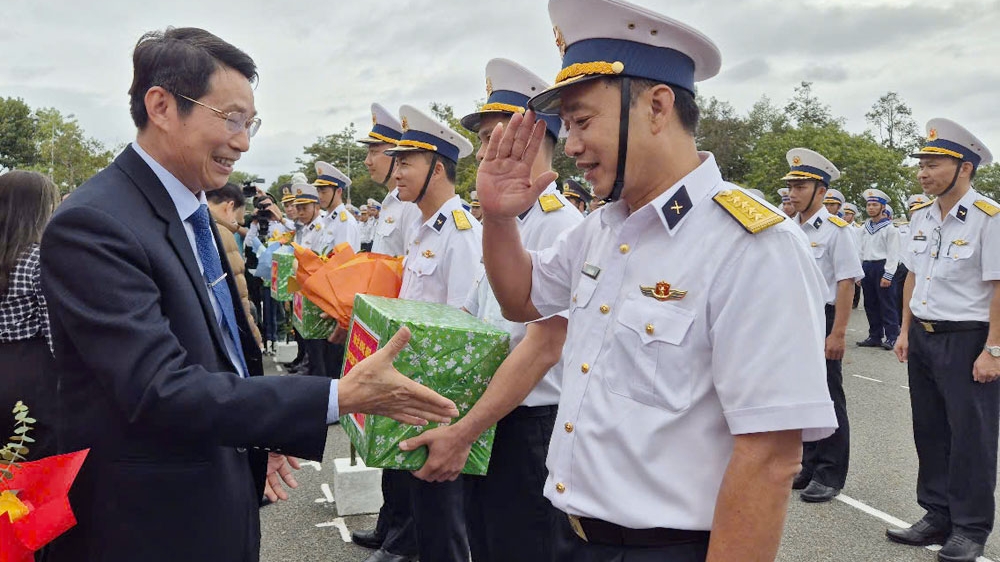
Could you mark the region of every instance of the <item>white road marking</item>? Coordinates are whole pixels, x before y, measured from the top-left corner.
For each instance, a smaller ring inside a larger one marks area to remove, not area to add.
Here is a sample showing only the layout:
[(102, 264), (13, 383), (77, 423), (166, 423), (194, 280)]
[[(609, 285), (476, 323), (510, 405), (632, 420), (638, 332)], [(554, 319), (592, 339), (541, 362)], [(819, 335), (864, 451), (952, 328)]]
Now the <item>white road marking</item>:
[(863, 376), (859, 375), (851, 375), (855, 377), (862, 379), (879, 383), (882, 383), (883, 381), (876, 379)]
[(282, 373), (284, 371), (282, 367), (279, 364), (275, 363), (275, 367), (278, 373)]
[(904, 385), (901, 385), (901, 388), (908, 390), (909, 390), (909, 387)]
[[(881, 520), (895, 527), (902, 528), (908, 528), (910, 524), (893, 516), (879, 510), (842, 493), (835, 498), (843, 503)], [(925, 547), (931, 551), (937, 551), (941, 549), (941, 545), (932, 545)], [(985, 557), (979, 557), (976, 562), (995, 562), (990, 559)]]
[(322, 466), (319, 462), (313, 461), (300, 461), (300, 466), (303, 467), (310, 466), (316, 470), (317, 472), (322, 470)]
[(321, 490), (328, 503), (334, 503), (335, 500), (328, 483), (321, 483)]
[(331, 527), (337, 528), (340, 533), (342, 540), (346, 543), (352, 542), (350, 531), (349, 531), (343, 518), (339, 517), (332, 521), (314, 525), (318, 528)]

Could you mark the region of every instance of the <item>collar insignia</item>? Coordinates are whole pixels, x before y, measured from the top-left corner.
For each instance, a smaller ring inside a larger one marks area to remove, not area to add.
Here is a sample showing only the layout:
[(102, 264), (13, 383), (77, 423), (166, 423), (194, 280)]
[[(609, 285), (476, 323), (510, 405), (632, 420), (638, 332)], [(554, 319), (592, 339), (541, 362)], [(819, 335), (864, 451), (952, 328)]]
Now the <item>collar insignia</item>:
[(671, 230), (679, 223), (691, 208), (692, 204), (686, 190), (686, 186), (681, 186), (673, 196), (662, 206), (661, 211), (668, 225)]
[(437, 231), (440, 232), (442, 228), (446, 221), (446, 218), (444, 214), (439, 213), (438, 217), (433, 224), (433, 228)]

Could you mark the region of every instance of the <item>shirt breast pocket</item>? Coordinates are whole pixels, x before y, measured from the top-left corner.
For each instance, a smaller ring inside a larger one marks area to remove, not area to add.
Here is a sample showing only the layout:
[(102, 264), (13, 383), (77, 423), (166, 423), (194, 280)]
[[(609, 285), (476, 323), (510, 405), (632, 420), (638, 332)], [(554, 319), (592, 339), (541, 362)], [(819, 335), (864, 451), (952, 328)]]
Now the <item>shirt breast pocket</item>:
[(415, 257), (408, 257), (404, 264), (406, 270), (419, 277), (426, 277), (432, 275), (436, 269), (438, 264), (437, 260), (420, 255)]
[(940, 267), (937, 272), (940, 278), (950, 280), (957, 280), (975, 277), (977, 264), (976, 260), (972, 259), (975, 254), (976, 248), (974, 245), (966, 243), (961, 245), (957, 245), (952, 242), (947, 249), (942, 251), (943, 255), (939, 255)]
[(581, 275), (576, 287), (573, 292), (569, 310), (572, 312), (579, 308), (586, 308), (590, 301), (594, 293), (597, 286), (597, 281), (585, 275)]
[(824, 245), (816, 244), (811, 247), (813, 256), (817, 260), (822, 259), (826, 254), (826, 246)]
[(621, 356), (612, 359), (618, 365), (604, 374), (606, 383), (611, 392), (631, 398), (641, 403), (673, 412), (682, 412), (690, 406), (693, 394), (694, 382), (691, 366), (690, 348), (684, 348), (685, 340), (696, 317), (695, 313), (666, 302), (629, 300), (624, 303), (618, 316), (615, 334)]
[(383, 221), (378, 223), (376, 231), (378, 235), (383, 237), (388, 236), (395, 230), (396, 226), (396, 222), (387, 222)]

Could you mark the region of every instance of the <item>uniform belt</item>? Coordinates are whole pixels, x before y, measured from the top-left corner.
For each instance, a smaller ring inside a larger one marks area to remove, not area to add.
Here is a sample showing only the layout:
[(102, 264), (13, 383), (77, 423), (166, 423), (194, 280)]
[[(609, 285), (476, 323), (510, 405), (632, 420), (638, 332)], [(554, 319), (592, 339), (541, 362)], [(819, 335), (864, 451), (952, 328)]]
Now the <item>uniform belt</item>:
[(510, 419), (520, 419), (553, 416), (558, 412), (558, 405), (530, 406), (525, 406), (521, 405), (511, 411), (506, 417)]
[(710, 531), (684, 530), (663, 528), (633, 529), (597, 519), (577, 517), (572, 515), (568, 515), (571, 526), (576, 534), (583, 540), (591, 543), (616, 546), (643, 547), (662, 547), (694, 543), (708, 543), (710, 536)]
[(914, 317), (913, 320), (927, 333), (943, 333), (967, 331), (984, 330), (989, 329), (989, 323), (978, 321), (930, 321), (924, 320)]

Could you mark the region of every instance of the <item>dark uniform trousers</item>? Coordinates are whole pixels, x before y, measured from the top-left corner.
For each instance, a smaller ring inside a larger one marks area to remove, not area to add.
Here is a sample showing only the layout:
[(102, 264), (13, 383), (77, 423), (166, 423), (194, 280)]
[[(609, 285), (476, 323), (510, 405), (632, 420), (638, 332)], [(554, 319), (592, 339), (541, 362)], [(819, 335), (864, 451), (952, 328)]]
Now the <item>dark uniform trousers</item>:
[[(841, 360), (832, 360), (826, 359), (828, 389), (833, 402), (838, 425), (837, 430), (830, 436), (819, 441), (803, 443), (802, 473), (823, 484), (840, 490), (844, 487), (849, 466), (850, 442), (850, 434), (845, 392), (843, 386), (842, 364)], [(833, 305), (826, 305), (826, 335), (830, 335), (834, 321), (835, 310)]]
[(487, 476), (465, 476), (466, 494), (465, 508), (473, 562), (551, 562), (554, 556), (556, 523), (565, 524), (566, 517), (545, 498), (543, 492), (547, 474), (545, 463), (558, 409), (556, 405), (531, 407), (520, 406), (498, 422)]
[(375, 531), (376, 535), (382, 542), (382, 548), (393, 554), (409, 556), (417, 556), (416, 538), (410, 503), (410, 497), (408, 473), (404, 471), (387, 469), (382, 471), (382, 480), (383, 504), (379, 513)]
[(462, 476), (452, 482), (431, 483), (420, 480), (407, 471), (384, 470), (383, 474), (391, 472), (390, 480), (394, 493), (392, 509), (397, 512), (395, 517), (387, 522), (390, 526), (382, 545), (383, 550), (396, 554), (413, 555), (415, 550), (420, 560), (447, 562), (467, 562), (469, 558), (469, 545), (464, 512), (464, 484)]
[(335, 378), (340, 378), (343, 362), (344, 346), (319, 339), (304, 339), (303, 343), (309, 360), (308, 369), (308, 375)]
[(613, 545), (587, 542), (578, 537), (571, 528), (564, 513), (562, 517), (563, 523), (559, 528), (556, 562), (704, 562), (707, 557), (709, 542), (707, 538), (701, 541), (657, 547)]
[(905, 280), (909, 272), (908, 268), (901, 262), (900, 262), (893, 277), (890, 287), (893, 294), (894, 303), (896, 308), (896, 319), (902, 319), (903, 293)]
[(895, 303), (891, 286), (887, 288), (880, 287), (880, 283), (884, 273), (885, 260), (862, 261), (864, 276), (862, 280), (862, 288), (864, 295), (864, 306), (869, 325), (869, 338), (876, 340), (882, 340), (884, 336), (887, 341), (894, 342), (898, 336), (900, 325), (900, 319), (898, 313), (898, 307)]
[(908, 370), (914, 437), (919, 462), (917, 499), (935, 524), (984, 544), (994, 524), (998, 444), (998, 427), (1000, 423), (1000, 382), (976, 383), (972, 377), (973, 364), (982, 351), (988, 334), (988, 328), (968, 331), (928, 333), (915, 318), (909, 330)]

